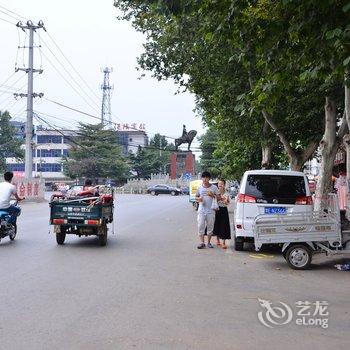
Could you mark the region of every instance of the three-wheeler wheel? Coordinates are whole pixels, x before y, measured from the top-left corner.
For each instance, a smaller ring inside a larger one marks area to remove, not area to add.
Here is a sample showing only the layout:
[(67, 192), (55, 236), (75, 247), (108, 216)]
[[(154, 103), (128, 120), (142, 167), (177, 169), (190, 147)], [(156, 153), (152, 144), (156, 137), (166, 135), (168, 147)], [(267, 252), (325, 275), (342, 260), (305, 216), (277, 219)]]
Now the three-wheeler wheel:
[(294, 244), (289, 247), (283, 256), (284, 256), (288, 264), (292, 269), (299, 270), (304, 270), (309, 268), (312, 260), (312, 252), (310, 248), (306, 245), (302, 244)]
[(66, 237), (66, 232), (64, 228), (60, 227), (59, 228), (58, 232), (56, 232), (56, 240), (57, 244), (62, 245), (63, 245)]
[(104, 224), (98, 228), (98, 237), (100, 246), (106, 246), (107, 242), (107, 226), (104, 222)]
[(65, 238), (66, 237), (66, 233), (64, 232), (57, 232), (56, 234), (56, 238), (57, 244), (61, 245), (64, 244)]

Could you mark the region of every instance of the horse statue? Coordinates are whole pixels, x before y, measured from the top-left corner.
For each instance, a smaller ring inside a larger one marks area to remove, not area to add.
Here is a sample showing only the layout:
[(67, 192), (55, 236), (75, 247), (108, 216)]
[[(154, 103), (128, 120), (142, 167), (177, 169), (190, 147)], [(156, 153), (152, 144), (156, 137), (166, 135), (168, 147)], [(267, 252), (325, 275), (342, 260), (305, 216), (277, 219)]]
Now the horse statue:
[(176, 152), (181, 144), (188, 144), (188, 151), (190, 151), (190, 147), (193, 140), (197, 134), (197, 131), (195, 130), (191, 130), (188, 132), (184, 131), (182, 136), (179, 138), (175, 139), (175, 142)]

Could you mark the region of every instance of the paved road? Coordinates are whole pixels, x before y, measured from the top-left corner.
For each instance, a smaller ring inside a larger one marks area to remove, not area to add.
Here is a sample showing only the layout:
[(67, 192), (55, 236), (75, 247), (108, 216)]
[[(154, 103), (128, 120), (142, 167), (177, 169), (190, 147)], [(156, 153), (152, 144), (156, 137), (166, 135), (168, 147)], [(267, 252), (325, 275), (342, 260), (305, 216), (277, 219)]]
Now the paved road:
[[(185, 197), (121, 195), (118, 199), (116, 210), (116, 235), (109, 235), (108, 247), (99, 247), (96, 238), (69, 237), (65, 246), (56, 246), (54, 235), (48, 235), (48, 203), (23, 205), (23, 214), (20, 219), (18, 237), (14, 243), (4, 239), (0, 245), (1, 280), (0, 297), (0, 349), (205, 349), (347, 349), (350, 342), (350, 274), (333, 269), (335, 260), (319, 260), (311, 271), (291, 271), (278, 253), (270, 251), (260, 255), (249, 252), (215, 249), (197, 250), (195, 215)], [(287, 304), (296, 312), (296, 301), (329, 301), (329, 328), (295, 325), (295, 318), (288, 324), (270, 329), (258, 322), (258, 312), (262, 311), (258, 298)]]

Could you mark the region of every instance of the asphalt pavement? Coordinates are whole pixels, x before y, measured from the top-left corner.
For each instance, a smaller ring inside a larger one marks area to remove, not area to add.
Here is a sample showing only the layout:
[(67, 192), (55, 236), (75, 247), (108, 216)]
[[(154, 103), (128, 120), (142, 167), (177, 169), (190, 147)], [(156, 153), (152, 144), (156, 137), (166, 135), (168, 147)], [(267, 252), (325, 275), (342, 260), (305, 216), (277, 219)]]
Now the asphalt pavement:
[[(58, 246), (48, 224), (49, 214), (48, 203), (23, 204), (17, 239), (12, 243), (6, 238), (0, 242), (1, 283), (0, 292), (0, 349), (12, 350), (21, 349), (212, 349), (350, 349), (350, 273), (336, 270), (333, 265), (342, 260), (321, 256), (316, 258), (310, 271), (292, 271), (277, 250), (235, 252), (231, 247), (225, 251), (220, 248), (197, 250), (196, 213), (188, 202), (187, 196), (118, 195), (115, 211), (114, 236), (110, 227), (107, 247), (100, 247), (96, 237), (81, 238), (69, 235), (64, 246)], [(300, 310), (307, 316), (301, 317)]]

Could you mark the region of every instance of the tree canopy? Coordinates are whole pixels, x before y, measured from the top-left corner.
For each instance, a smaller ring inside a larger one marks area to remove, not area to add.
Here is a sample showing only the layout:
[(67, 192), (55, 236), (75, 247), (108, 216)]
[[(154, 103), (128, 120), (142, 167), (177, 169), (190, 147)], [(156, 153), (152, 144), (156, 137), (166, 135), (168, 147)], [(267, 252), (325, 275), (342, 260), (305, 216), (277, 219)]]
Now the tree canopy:
[(151, 139), (148, 146), (144, 147), (139, 147), (136, 154), (132, 153), (129, 154), (129, 161), (131, 169), (135, 174), (135, 177), (140, 178), (144, 178), (146, 179), (151, 177), (151, 174), (161, 173), (165, 173), (169, 172), (170, 156), (171, 152), (174, 150), (174, 146), (172, 143), (168, 143), (166, 137), (157, 133)]
[(63, 162), (65, 174), (72, 178), (79, 177), (84, 177), (96, 179), (101, 178), (110, 178), (119, 181), (123, 181), (128, 177), (129, 169), (125, 157), (123, 157), (121, 147), (118, 145), (116, 132), (112, 130), (106, 130), (99, 124), (88, 124), (80, 123), (76, 136), (71, 138), (71, 143), (72, 147), (69, 152), (69, 156)]
[[(349, 1), (329, 0), (285, 0), (277, 2), (270, 0), (205, 0), (201, 1), (191, 0), (116, 0), (115, 4), (122, 12), (121, 18), (131, 20), (136, 29), (146, 34), (145, 51), (138, 60), (141, 69), (150, 70), (157, 79), (173, 78), (181, 88), (188, 89), (196, 95), (197, 107), (207, 125), (218, 130), (220, 140), (217, 144), (217, 150), (225, 144), (226, 155), (238, 155), (237, 159), (253, 159), (257, 153), (262, 153), (262, 163), (271, 166), (277, 163), (272, 158), (283, 161), (287, 155), (292, 169), (300, 170), (307, 159), (312, 157), (322, 138), (325, 124), (324, 106), (326, 97), (334, 100), (340, 112), (343, 107), (344, 76), (350, 64), (349, 49), (350, 28), (349, 23)], [(241, 170), (240, 163), (234, 161), (230, 172), (235, 173)]]
[(24, 157), (24, 150), (21, 149), (21, 145), (23, 144), (23, 140), (16, 138), (16, 131), (14, 127), (10, 123), (11, 117), (8, 111), (2, 112), (0, 110), (0, 173), (6, 171), (6, 157), (12, 157), (18, 160), (22, 160)]

